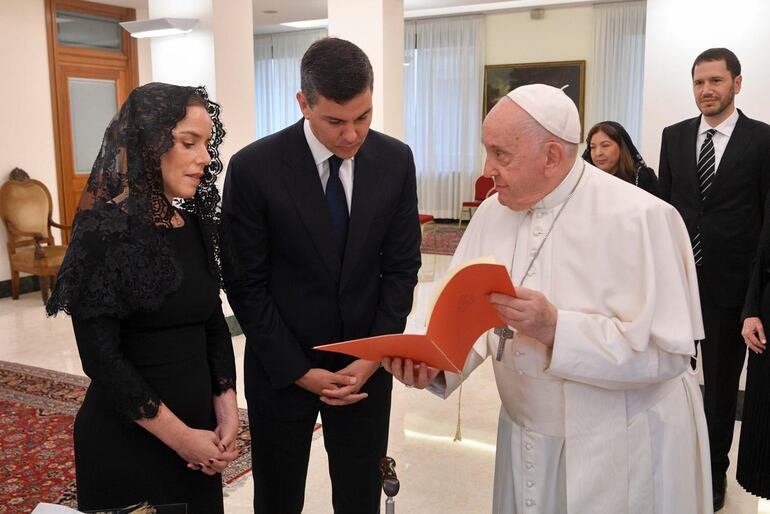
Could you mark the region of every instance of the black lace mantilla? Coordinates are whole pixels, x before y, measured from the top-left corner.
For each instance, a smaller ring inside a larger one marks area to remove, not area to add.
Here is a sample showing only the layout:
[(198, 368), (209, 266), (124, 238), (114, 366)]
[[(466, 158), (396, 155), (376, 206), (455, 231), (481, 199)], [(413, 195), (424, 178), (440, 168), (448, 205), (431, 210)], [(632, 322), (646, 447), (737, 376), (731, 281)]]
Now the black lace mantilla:
[(179, 202), (177, 207), (196, 215), (200, 222), (213, 272), (221, 277), (218, 237), (220, 195), (214, 182), (223, 167), (217, 150), (225, 134), (219, 118), (219, 105), (209, 100), (205, 89), (157, 83), (151, 83), (134, 90), (106, 130), (101, 147), (79, 204), (71, 240), (52, 294), (47, 304), (48, 315), (54, 315), (60, 310), (84, 319), (105, 316), (125, 317), (133, 312), (157, 310), (166, 295), (178, 287), (181, 279), (179, 266), (161, 231), (171, 226), (174, 208), (164, 196), (160, 157), (173, 146), (172, 128), (185, 117), (187, 106), (193, 104), (205, 105), (213, 123), (212, 136), (208, 148), (211, 160), (194, 197)]

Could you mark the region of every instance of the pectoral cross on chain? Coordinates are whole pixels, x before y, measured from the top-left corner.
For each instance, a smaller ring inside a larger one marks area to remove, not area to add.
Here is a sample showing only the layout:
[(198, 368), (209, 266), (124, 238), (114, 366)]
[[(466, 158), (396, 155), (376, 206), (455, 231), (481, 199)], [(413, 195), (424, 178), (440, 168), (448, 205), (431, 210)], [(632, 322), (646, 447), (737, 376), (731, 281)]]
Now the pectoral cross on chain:
[(499, 337), (498, 347), (496, 357), (496, 361), (501, 361), (507, 340), (512, 339), (515, 333), (507, 326), (502, 326), (494, 328), (494, 334)]

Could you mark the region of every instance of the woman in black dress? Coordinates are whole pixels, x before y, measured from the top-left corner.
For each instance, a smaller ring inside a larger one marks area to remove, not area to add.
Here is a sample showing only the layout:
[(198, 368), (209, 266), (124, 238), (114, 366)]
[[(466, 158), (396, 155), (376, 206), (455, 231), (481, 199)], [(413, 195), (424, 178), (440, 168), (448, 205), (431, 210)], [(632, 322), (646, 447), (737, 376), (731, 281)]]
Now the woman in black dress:
[(770, 320), (770, 239), (770, 196), (765, 201), (765, 215), (753, 272), (742, 314), (743, 320), (742, 335), (749, 351), (748, 363), (736, 476), (742, 487), (752, 494), (770, 499), (770, 358), (766, 355), (767, 345), (765, 330)]
[(78, 207), (72, 238), (47, 309), (51, 316), (61, 310), (70, 314), (84, 371), (92, 380), (74, 423), (74, 442), (79, 509), (83, 510), (112, 509), (146, 501), (152, 504), (186, 504), (187, 513), (222, 513), (221, 471), (238, 455), (234, 444), (238, 429), (233, 349), (219, 298), (218, 211), (219, 195), (214, 180), (223, 167), (216, 151), (224, 136), (217, 104), (209, 101), (205, 89), (154, 83), (135, 89), (110, 124)]
[(586, 148), (582, 156), (585, 161), (603, 170), (637, 186), (658, 197), (658, 180), (653, 170), (647, 166), (624, 127), (617, 122), (609, 121), (604, 121), (593, 126), (588, 133), (586, 140)]

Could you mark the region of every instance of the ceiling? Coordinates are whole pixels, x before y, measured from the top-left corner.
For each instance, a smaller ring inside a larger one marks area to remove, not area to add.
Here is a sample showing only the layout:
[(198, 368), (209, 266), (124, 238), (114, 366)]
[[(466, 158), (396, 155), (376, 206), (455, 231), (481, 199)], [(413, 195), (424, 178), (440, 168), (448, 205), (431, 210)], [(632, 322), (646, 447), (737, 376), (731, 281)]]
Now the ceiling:
[[(327, 14), (327, 0), (253, 0), (255, 26), (262, 25), (277, 24), (289, 21), (326, 18)], [(504, 0), (404, 0), (404, 7), (405, 11), (477, 4), (488, 4), (499, 3)], [(263, 13), (267, 10), (279, 11), (275, 14)]]
[[(581, 4), (603, 3), (616, 0), (403, 0), (406, 17), (424, 17), (457, 14), (468, 12), (496, 12), (528, 9), (540, 7), (556, 7)], [(327, 0), (252, 0), (253, 8), (254, 33), (268, 33), (295, 30), (279, 24), (287, 22), (327, 18)], [(148, 0), (102, 0), (104, 3), (146, 10)]]
[[(552, 6), (562, 6), (572, 4), (585, 4), (605, 2), (610, 0), (403, 0), (406, 17), (424, 17), (457, 14), (465, 12), (490, 12)], [(253, 8), (254, 33), (268, 33), (285, 31), (294, 29), (280, 25), (281, 23), (306, 20), (323, 19), (327, 17), (327, 0), (252, 0)]]

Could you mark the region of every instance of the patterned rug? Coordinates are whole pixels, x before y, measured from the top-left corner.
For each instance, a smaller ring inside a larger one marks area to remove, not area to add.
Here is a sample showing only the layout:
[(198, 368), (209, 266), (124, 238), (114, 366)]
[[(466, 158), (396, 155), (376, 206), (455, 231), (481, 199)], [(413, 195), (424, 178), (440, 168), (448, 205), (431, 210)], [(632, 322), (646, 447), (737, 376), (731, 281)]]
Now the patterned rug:
[(421, 252), (426, 254), (449, 255), (453, 254), (464, 232), (467, 225), (459, 227), (454, 223), (437, 223), (435, 224), (426, 226), (423, 234), (423, 238), (421, 246)]
[[(39, 368), (0, 361), (0, 478), (0, 513), (30, 513), (39, 502), (60, 503), (74, 508), (76, 504), (75, 471), (72, 444), (72, 430), (75, 416), (84, 396), (89, 382), (88, 378)], [(241, 424), (238, 439), (239, 457), (230, 464), (223, 475), (223, 485), (229, 485), (250, 470), (250, 440), (246, 409), (239, 409)]]

